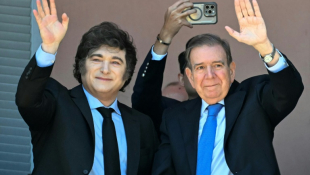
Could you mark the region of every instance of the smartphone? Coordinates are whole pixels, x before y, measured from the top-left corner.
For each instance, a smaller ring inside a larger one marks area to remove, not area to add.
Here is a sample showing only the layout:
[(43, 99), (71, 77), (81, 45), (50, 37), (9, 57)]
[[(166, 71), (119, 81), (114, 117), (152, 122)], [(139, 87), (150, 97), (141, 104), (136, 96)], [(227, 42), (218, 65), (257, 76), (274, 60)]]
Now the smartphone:
[[(196, 9), (197, 11), (197, 12), (186, 17), (187, 21), (193, 25), (201, 25), (212, 24), (216, 24), (218, 20), (218, 16), (217, 5), (215, 2), (194, 2), (193, 9)], [(186, 10), (188, 10), (187, 8)]]

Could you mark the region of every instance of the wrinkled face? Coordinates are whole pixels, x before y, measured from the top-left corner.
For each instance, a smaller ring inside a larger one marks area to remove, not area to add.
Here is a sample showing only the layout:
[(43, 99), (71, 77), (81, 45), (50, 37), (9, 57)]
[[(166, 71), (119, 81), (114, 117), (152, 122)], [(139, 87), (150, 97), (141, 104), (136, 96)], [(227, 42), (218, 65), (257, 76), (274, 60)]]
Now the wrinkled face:
[(231, 84), (234, 80), (235, 76), (235, 63), (233, 62), (228, 66), (227, 61), (226, 54), (223, 48), (219, 45), (211, 46), (204, 45), (192, 49), (190, 54), (190, 58), (192, 67), (192, 69), (186, 68), (186, 73), (192, 86), (197, 92), (201, 98), (209, 104), (214, 104), (220, 101), (225, 98), (229, 90)]
[(101, 46), (101, 47), (89, 55), (85, 62), (85, 74), (81, 75), (82, 83), (85, 89), (95, 97), (97, 98), (103, 95), (108, 97), (112, 96), (116, 96), (124, 84), (126, 80), (123, 79), (124, 75), (126, 71), (126, 66), (125, 51), (118, 49), (120, 48), (115, 48), (107, 46)]

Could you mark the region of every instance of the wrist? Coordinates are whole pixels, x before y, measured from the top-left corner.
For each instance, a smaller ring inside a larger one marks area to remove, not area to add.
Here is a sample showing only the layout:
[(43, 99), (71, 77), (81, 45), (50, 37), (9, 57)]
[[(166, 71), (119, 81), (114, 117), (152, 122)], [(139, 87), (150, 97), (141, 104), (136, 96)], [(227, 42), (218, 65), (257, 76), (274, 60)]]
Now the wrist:
[(171, 43), (173, 36), (170, 34), (168, 34), (170, 33), (164, 30), (161, 30), (158, 36), (163, 42), (167, 43)]
[(259, 52), (262, 57), (266, 56), (268, 54), (272, 53), (273, 49), (273, 45), (268, 39), (266, 42), (259, 44), (258, 44), (254, 46), (253, 47)]
[(55, 43), (51, 44), (42, 43), (41, 46), (43, 51), (47, 53), (54, 54), (57, 52), (59, 45), (59, 43)]

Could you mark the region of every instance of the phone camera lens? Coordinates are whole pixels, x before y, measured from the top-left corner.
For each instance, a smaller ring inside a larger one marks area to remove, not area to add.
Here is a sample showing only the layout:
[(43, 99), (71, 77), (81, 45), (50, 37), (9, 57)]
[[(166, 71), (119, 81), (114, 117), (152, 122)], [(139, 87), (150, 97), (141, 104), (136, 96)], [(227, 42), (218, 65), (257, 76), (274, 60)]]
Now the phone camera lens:
[(210, 8), (208, 4), (206, 7), (206, 9), (209, 9)]
[(211, 9), (214, 9), (214, 6), (212, 4)]
[(211, 14), (212, 12), (212, 10), (210, 10), (207, 12)]

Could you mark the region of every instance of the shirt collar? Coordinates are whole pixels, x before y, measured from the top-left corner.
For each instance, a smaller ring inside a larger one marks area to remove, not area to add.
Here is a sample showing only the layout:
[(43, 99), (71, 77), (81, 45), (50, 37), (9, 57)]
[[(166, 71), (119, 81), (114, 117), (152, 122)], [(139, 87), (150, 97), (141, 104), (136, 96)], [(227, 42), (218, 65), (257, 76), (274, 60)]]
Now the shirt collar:
[[(202, 101), (201, 114), (202, 115), (205, 111), (209, 105), (210, 104), (206, 103), (203, 99), (201, 99)], [(225, 106), (224, 101), (224, 99), (218, 102), (218, 103), (223, 105), (224, 106)]]
[(117, 101), (117, 97), (115, 100), (110, 106), (105, 106), (96, 98), (89, 93), (83, 86), (82, 84), (83, 90), (84, 92), (88, 101), (88, 103), (90, 107), (90, 109), (95, 109), (99, 107), (112, 108), (114, 109), (117, 114), (121, 115), (120, 111), (117, 104), (118, 104)]

